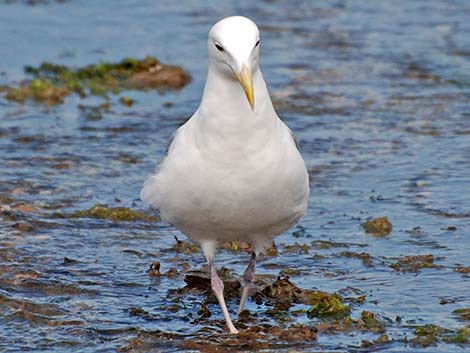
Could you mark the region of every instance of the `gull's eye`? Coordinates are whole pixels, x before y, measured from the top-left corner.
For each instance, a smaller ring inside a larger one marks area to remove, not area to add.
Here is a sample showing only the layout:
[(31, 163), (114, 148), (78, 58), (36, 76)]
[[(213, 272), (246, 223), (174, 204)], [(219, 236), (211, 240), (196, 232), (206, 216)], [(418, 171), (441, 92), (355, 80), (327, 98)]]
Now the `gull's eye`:
[(259, 44), (261, 42), (259, 41), (261, 40), (258, 40), (255, 45), (256, 48)]
[(216, 42), (215, 41), (215, 46), (219, 51), (223, 52), (224, 50), (222, 46)]

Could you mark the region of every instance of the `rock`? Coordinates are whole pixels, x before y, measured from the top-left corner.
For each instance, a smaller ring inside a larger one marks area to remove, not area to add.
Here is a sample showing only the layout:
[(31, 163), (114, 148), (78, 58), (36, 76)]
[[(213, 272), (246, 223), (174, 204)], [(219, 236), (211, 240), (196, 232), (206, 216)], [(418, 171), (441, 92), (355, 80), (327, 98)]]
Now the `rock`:
[[(154, 57), (148, 56), (141, 60), (128, 58), (116, 63), (101, 62), (76, 69), (44, 61), (39, 67), (26, 66), (25, 73), (34, 76), (32, 80), (22, 82), (19, 87), (2, 86), (1, 91), (5, 93), (6, 99), (20, 103), (30, 100), (47, 105), (53, 105), (62, 104), (68, 95), (75, 93), (83, 98), (89, 95), (105, 95), (109, 93), (117, 93), (123, 90), (130, 89), (146, 90), (151, 89), (180, 89), (191, 81), (191, 76), (180, 67), (161, 63)], [(133, 105), (133, 100), (127, 97), (121, 97), (120, 102), (125, 105), (129, 106)]]
[(376, 236), (384, 236), (389, 234), (392, 230), (392, 225), (389, 221), (387, 217), (380, 217), (371, 220), (367, 220), (363, 225), (363, 227), (366, 233), (369, 233)]

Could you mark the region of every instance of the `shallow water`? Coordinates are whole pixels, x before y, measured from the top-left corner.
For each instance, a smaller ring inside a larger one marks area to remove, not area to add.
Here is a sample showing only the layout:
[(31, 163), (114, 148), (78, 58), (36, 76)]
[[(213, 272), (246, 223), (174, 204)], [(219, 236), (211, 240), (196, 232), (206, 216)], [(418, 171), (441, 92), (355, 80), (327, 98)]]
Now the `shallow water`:
[[(416, 325), (433, 324), (454, 329), (466, 324), (452, 313), (456, 309), (470, 307), (470, 284), (468, 275), (455, 270), (470, 265), (470, 48), (470, 6), (467, 1), (425, 1), (357, 2), (340, 0), (332, 2), (227, 1), (221, 4), (200, 1), (168, 2), (139, 1), (59, 2), (29, 6), (22, 1), (0, 2), (0, 84), (10, 84), (26, 79), (23, 68), (46, 60), (74, 66), (153, 54), (163, 62), (182, 66), (193, 75), (192, 84), (177, 92), (124, 92), (137, 102), (131, 109), (118, 104), (118, 96), (111, 96), (112, 109), (97, 121), (88, 121), (76, 105), (101, 103), (103, 99), (68, 97), (63, 105), (50, 108), (31, 103), (22, 106), (0, 98), (0, 204), (3, 210), (0, 223), (0, 351), (104, 352), (128, 349), (138, 351), (187, 351), (180, 342), (209, 335), (212, 343), (222, 331), (221, 314), (216, 304), (210, 302), (211, 318), (196, 322), (203, 294), (178, 295), (175, 290), (184, 287), (184, 270), (204, 267), (202, 253), (186, 254), (176, 252), (174, 236), (184, 239), (175, 229), (160, 223), (58, 218), (54, 212), (71, 213), (98, 203), (146, 210), (138, 198), (142, 183), (162, 157), (170, 134), (197, 108), (206, 76), (206, 32), (219, 17), (242, 13), (257, 22), (262, 32), (262, 69), (278, 111), (297, 136), (311, 176), (310, 211), (297, 227), (276, 239), (279, 256), (263, 256), (257, 269), (273, 281), (284, 267), (301, 271), (289, 279), (301, 288), (337, 292), (346, 297), (366, 294), (365, 303), (352, 305), (352, 318), (359, 317), (362, 310), (372, 311), (385, 322), (389, 343), (361, 348), (362, 339), (374, 340), (379, 335), (369, 332), (319, 333), (317, 341), (291, 345), (281, 342), (265, 351), (345, 351), (422, 352), (425, 348), (407, 343)], [(401, 256), (433, 254), (435, 267), (413, 272), (396, 271), (389, 266)], [(388, 216), (394, 230), (386, 237), (367, 236), (361, 226), (368, 217)], [(248, 260), (248, 254), (221, 250), (216, 261), (241, 275)], [(250, 301), (247, 307), (259, 322), (276, 322), (266, 306)], [(179, 273), (173, 277), (151, 277), (145, 272), (153, 261), (161, 261), (162, 273), (175, 266)], [(468, 346), (440, 343), (425, 351), (464, 352)], [(345, 256), (344, 251), (370, 254), (370, 266), (357, 258)], [(304, 314), (290, 318), (293, 323), (316, 324)], [(295, 243), (309, 245), (307, 251), (287, 251)], [(146, 336), (150, 345), (139, 347), (132, 338)], [(230, 311), (236, 311), (237, 299), (228, 302)], [(236, 345), (221, 351), (248, 350)], [(328, 246), (320, 246), (318, 240), (334, 242)], [(137, 163), (124, 163), (130, 155)], [(22, 203), (33, 207), (17, 210)]]

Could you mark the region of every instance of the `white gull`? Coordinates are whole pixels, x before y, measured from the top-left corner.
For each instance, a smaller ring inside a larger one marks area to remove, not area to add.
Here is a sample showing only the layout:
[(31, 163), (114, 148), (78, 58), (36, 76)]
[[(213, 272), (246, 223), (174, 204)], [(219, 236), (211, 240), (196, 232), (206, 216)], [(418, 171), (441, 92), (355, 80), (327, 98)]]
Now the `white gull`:
[(200, 245), (210, 266), (211, 286), (221, 306), (230, 333), (238, 333), (230, 318), (223, 295), (223, 283), (217, 275), (214, 259), (218, 243), (226, 241), (244, 241), (251, 245), (252, 252), (251, 259), (241, 281), (244, 286), (238, 312), (242, 311), (250, 286), (254, 279), (256, 258), (265, 245), (277, 236), (295, 225), (306, 212), (309, 189), (309, 182), (306, 167), (290, 130), (279, 118), (274, 109), (259, 67), (259, 31), (255, 23), (244, 17), (234, 16), (223, 19), (215, 24), (210, 31), (208, 39), (209, 64), (207, 78), (202, 100), (198, 109), (188, 121), (176, 131), (166, 156), (153, 176), (147, 179), (141, 192), (141, 199), (161, 212), (161, 216), (192, 240)]

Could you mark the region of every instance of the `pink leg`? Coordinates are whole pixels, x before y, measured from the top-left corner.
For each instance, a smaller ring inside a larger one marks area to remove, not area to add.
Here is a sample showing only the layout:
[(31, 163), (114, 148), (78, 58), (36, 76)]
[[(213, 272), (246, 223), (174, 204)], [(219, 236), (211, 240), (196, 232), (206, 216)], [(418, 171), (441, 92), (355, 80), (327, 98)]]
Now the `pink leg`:
[(243, 279), (242, 283), (243, 285), (243, 289), (241, 298), (238, 310), (238, 315), (242, 312), (251, 286), (253, 282), (255, 274), (256, 256), (256, 255), (255, 251), (251, 255), (250, 261), (243, 275)]
[(212, 260), (209, 260), (211, 280), (211, 286), (214, 293), (220, 305), (228, 327), (231, 334), (237, 334), (239, 331), (236, 329), (231, 320), (227, 309), (223, 294), (224, 285), (222, 280), (218, 276), (215, 266)]

